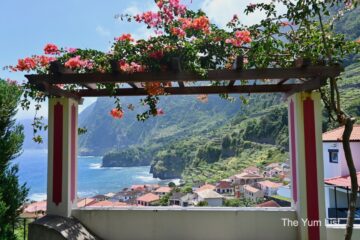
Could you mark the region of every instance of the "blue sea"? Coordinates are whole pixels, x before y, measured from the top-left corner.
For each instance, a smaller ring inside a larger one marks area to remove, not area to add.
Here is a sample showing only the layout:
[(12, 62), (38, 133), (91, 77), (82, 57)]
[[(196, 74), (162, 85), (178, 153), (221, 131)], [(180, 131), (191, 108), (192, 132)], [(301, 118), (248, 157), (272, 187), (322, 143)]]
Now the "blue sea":
[[(110, 192), (117, 192), (134, 184), (149, 184), (153, 183), (166, 184), (170, 181), (178, 182), (178, 179), (164, 181), (157, 178), (153, 178), (149, 171), (151, 166), (133, 167), (125, 167), (103, 168), (101, 166), (101, 161), (102, 157), (88, 157), (78, 156), (78, 197), (90, 197), (98, 194), (102, 194)], [(21, 183), (26, 183), (30, 189), (28, 197), (31, 200), (38, 201), (46, 199), (47, 165), (47, 150), (39, 150), (25, 149), (21, 156), (14, 160), (14, 163), (19, 164), (19, 179)]]

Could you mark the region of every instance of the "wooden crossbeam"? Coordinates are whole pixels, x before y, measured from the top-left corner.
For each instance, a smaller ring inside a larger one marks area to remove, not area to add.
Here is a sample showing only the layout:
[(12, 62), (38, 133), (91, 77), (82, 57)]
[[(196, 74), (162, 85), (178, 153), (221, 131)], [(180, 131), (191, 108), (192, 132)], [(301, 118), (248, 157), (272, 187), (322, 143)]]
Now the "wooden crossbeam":
[[(213, 94), (226, 93), (230, 94), (241, 93), (262, 93), (279, 92), (286, 93), (294, 91), (294, 92), (303, 90), (300, 84), (287, 84), (283, 85), (270, 84), (266, 85), (245, 85), (229, 87), (227, 86), (208, 86), (188, 87), (182, 88), (174, 87), (164, 88), (165, 92), (172, 95), (186, 95), (209, 94)], [(115, 90), (114, 95), (119, 96), (141, 96), (148, 95), (145, 89), (122, 88)], [(94, 97), (109, 96), (110, 92), (104, 88), (100, 90), (80, 90), (76, 93), (82, 97)], [(317, 82), (310, 85), (315, 89), (319, 88), (319, 83)]]
[(111, 73), (87, 73), (81, 74), (67, 73), (59, 75), (25, 75), (28, 79), (39, 83), (47, 81), (51, 84), (72, 84), (107, 83), (151, 82), (192, 81), (211, 81), (234, 80), (268, 79), (299, 78), (331, 77), (339, 76), (343, 69), (340, 65), (333, 66), (311, 66), (304, 68), (277, 68), (255, 69), (245, 69), (241, 71), (231, 70), (210, 70), (206, 77), (201, 77), (196, 74), (189, 72), (181, 72), (177, 73), (171, 72), (149, 72), (128, 74), (122, 73), (115, 74)]
[[(54, 61), (50, 63), (50, 67), (49, 68), (50, 72), (56, 75), (69, 74), (77, 74), (70, 69), (65, 67), (58, 61)], [(81, 85), (89, 89), (95, 89), (97, 88), (96, 83), (85, 83)]]
[[(42, 91), (46, 94), (50, 96), (65, 97), (72, 98), (82, 104), (83, 100), (81, 96), (79, 96), (79, 94), (75, 92), (72, 92), (64, 90), (56, 86), (48, 84), (49, 83), (44, 82), (44, 83), (39, 84), (38, 83), (37, 88)], [(97, 90), (89, 89), (87, 90), (91, 91), (95, 91)]]
[(288, 82), (289, 78), (285, 78), (281, 80), (277, 83), (279, 85), (284, 84), (287, 80)]

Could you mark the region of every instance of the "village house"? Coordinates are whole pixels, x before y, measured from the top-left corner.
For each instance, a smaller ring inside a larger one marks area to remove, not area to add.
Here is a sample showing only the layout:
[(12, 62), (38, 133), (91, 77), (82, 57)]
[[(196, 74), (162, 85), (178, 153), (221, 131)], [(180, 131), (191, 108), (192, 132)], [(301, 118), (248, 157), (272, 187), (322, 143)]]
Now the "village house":
[(197, 196), (197, 201), (200, 202), (207, 202), (207, 206), (216, 207), (222, 206), (223, 204), (223, 196), (213, 190), (209, 189), (205, 189), (207, 190), (198, 191), (196, 192)]
[(277, 195), (278, 188), (284, 185), (281, 183), (277, 183), (267, 180), (264, 181), (261, 181), (257, 183), (258, 188), (263, 191), (265, 197), (266, 196), (270, 196)]
[(170, 206), (174, 205), (181, 206), (181, 198), (187, 194), (180, 192), (173, 192), (169, 199), (169, 204)]
[(224, 194), (233, 195), (234, 191), (234, 187), (233, 187), (231, 182), (227, 181), (219, 181), (216, 185), (215, 191), (219, 193), (220, 194)]
[(181, 197), (180, 200), (180, 206), (185, 207), (191, 206), (194, 205), (194, 201), (195, 202), (197, 197), (196, 194), (191, 193), (187, 193), (187, 194)]
[[(323, 152), (324, 166), (325, 188), (325, 202), (327, 211), (326, 212), (327, 218), (346, 218), (346, 215), (348, 207), (349, 191), (350, 193), (351, 183), (350, 178), (342, 143), (342, 135), (345, 127), (342, 127), (323, 133), (322, 137), (323, 139)], [(358, 182), (360, 182), (360, 125), (354, 125), (352, 133), (350, 137), (350, 145), (353, 159), (357, 173)], [(358, 201), (356, 206), (360, 209), (360, 195), (358, 192)]]
[(170, 193), (172, 190), (172, 188), (165, 186), (161, 187), (160, 187), (153, 192), (161, 197), (164, 196), (165, 196), (165, 195)]
[(160, 198), (159, 196), (153, 193), (148, 193), (144, 195), (137, 198), (136, 201), (138, 205), (144, 206), (148, 206), (155, 205), (159, 202)]
[(230, 177), (230, 178), (234, 187), (234, 193), (237, 198), (241, 198), (243, 196), (244, 192), (243, 186), (246, 185), (253, 185), (262, 180), (263, 178), (263, 177), (257, 174), (252, 174), (243, 172), (241, 173)]
[(264, 194), (261, 190), (256, 188), (249, 185), (244, 185), (244, 198), (252, 200), (254, 202), (256, 202), (264, 198)]

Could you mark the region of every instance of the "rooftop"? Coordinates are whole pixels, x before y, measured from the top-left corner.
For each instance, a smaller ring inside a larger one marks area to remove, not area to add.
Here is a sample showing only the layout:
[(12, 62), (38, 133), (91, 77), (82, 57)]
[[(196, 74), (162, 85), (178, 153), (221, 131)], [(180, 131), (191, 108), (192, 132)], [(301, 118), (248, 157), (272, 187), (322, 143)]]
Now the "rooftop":
[(137, 201), (148, 202), (153, 202), (159, 200), (160, 198), (159, 196), (152, 193), (148, 193), (144, 195), (137, 198)]
[(204, 191), (197, 192), (198, 196), (204, 199), (210, 199), (219, 198), (223, 198), (223, 196), (216, 192), (212, 190), (208, 189), (206, 190), (202, 190)]
[[(341, 128), (337, 128), (324, 133), (323, 132), (322, 139), (323, 137), (323, 142), (338, 142), (342, 141), (342, 136), (344, 129), (344, 127), (339, 127)], [(360, 125), (354, 125), (352, 133), (350, 137), (350, 141), (360, 141)]]
[[(326, 179), (325, 180), (325, 184), (341, 187), (347, 187), (351, 188), (351, 183), (350, 176), (340, 176), (342, 177), (337, 177)], [(360, 182), (360, 172), (357, 172), (357, 180), (359, 184)]]
[(281, 183), (277, 183), (267, 180), (263, 181), (258, 182), (258, 184), (259, 184), (266, 187), (273, 188), (278, 188), (284, 185)]
[(249, 185), (244, 185), (244, 189), (249, 192), (256, 193), (260, 191), (262, 191)]
[(227, 189), (232, 187), (231, 184), (231, 182), (225, 181), (220, 181), (216, 186), (216, 188), (223, 189)]
[(165, 187), (161, 187), (159, 188), (154, 192), (159, 193), (170, 193), (172, 189), (172, 188), (164, 186)]
[(256, 205), (256, 207), (280, 207), (280, 205), (276, 202), (273, 200), (269, 200), (271, 201), (267, 201), (260, 204)]
[(198, 192), (206, 190), (214, 190), (215, 188), (215, 186), (211, 184), (206, 184), (200, 187), (200, 188), (195, 191), (196, 192)]

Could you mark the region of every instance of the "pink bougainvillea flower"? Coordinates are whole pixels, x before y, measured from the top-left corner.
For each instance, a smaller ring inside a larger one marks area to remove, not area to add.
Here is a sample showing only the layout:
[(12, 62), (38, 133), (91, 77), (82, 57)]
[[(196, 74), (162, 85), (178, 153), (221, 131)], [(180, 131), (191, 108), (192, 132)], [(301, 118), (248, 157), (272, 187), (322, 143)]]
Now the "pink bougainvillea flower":
[(53, 44), (49, 43), (50, 44), (45, 45), (44, 50), (45, 54), (56, 55), (60, 53), (60, 52), (57, 46)]
[(249, 43), (253, 40), (252, 39), (250, 35), (250, 32), (246, 30), (241, 30), (243, 31), (236, 31), (235, 34), (235, 38), (229, 38), (225, 40), (226, 43), (231, 44), (236, 47), (240, 47), (245, 44), (248, 43)]
[(160, 109), (157, 109), (156, 115), (160, 116), (165, 114), (164, 113), (163, 109), (159, 108)]
[(89, 61), (81, 60), (81, 58), (80, 56), (76, 56), (76, 57), (71, 58), (67, 61), (66, 61), (64, 65), (66, 65), (64, 66), (72, 69), (77, 68), (79, 68), (86, 67), (90, 69), (91, 69)]
[(77, 50), (77, 48), (68, 48), (67, 51), (69, 53), (75, 53)]
[(120, 119), (122, 118), (124, 114), (122, 110), (117, 108), (115, 108), (111, 110), (110, 113), (111, 116), (116, 119)]
[(132, 34), (123, 34), (119, 37), (115, 38), (116, 41), (126, 41), (133, 42), (134, 40), (131, 35)]

